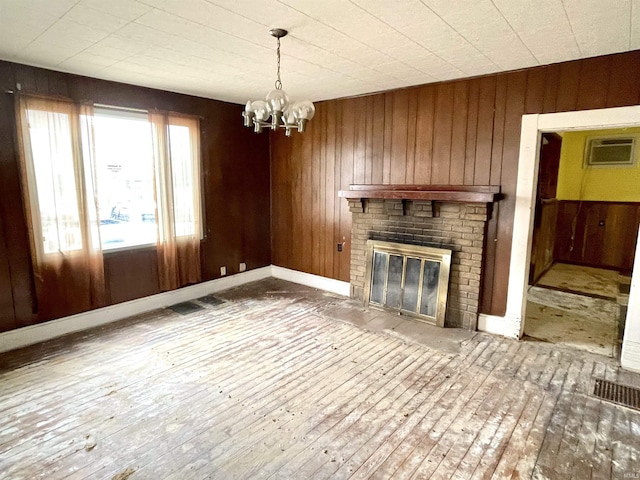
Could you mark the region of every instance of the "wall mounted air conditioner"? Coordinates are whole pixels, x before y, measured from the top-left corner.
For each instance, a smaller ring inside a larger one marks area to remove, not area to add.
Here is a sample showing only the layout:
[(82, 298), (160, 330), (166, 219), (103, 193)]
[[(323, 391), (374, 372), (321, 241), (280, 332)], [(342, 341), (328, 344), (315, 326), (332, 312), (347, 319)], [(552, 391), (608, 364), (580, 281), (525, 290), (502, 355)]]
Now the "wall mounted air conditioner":
[(628, 166), (634, 166), (637, 158), (636, 149), (637, 137), (632, 135), (623, 136), (588, 137), (585, 152), (585, 167), (589, 167)]

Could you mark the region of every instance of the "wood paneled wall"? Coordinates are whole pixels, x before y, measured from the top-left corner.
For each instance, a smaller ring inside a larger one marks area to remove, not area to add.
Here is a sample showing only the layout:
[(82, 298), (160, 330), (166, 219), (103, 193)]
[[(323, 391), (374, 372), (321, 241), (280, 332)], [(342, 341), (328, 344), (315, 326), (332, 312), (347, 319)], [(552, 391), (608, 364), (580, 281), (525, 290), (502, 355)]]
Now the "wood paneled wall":
[[(632, 105), (640, 102), (640, 52), (636, 52), (600, 57), (459, 81), (435, 84), (349, 99), (320, 102), (306, 133), (286, 138), (279, 132), (271, 135), (272, 213), (272, 261), (278, 265), (345, 281), (349, 281), (351, 215), (344, 200), (338, 199), (337, 192), (352, 183), (490, 185), (500, 185), (505, 198), (496, 204), (488, 229), (481, 312), (498, 315), (505, 313), (514, 212), (521, 120), (521, 115)], [(342, 253), (335, 247), (345, 241)]]
[(541, 203), (536, 206), (533, 237), (532, 240), (530, 270), (529, 277), (529, 284), (534, 285), (539, 279), (554, 263), (554, 252), (556, 237), (556, 227), (558, 215), (558, 201), (554, 199)]
[(604, 268), (617, 269), (630, 276), (633, 266), (634, 256), (640, 222), (640, 203), (589, 201), (559, 201), (554, 255), (556, 260)]
[[(0, 246), (0, 332), (38, 322), (35, 310), (30, 259), (14, 142), (14, 100), (12, 95), (1, 92), (16, 89), (16, 83), (20, 83), (23, 91), (49, 95), (59, 95), (79, 101), (92, 101), (96, 103), (144, 109), (155, 108), (200, 116), (202, 135), (204, 206), (206, 237), (202, 243), (201, 256), (203, 281), (219, 277), (220, 266), (226, 266), (228, 274), (238, 273), (239, 262), (246, 262), (248, 270), (270, 264), (270, 222), (269, 135), (256, 135), (242, 126), (242, 106), (206, 99), (72, 75), (0, 61)], [(142, 249), (105, 255), (106, 282), (112, 304), (159, 292), (155, 250)]]

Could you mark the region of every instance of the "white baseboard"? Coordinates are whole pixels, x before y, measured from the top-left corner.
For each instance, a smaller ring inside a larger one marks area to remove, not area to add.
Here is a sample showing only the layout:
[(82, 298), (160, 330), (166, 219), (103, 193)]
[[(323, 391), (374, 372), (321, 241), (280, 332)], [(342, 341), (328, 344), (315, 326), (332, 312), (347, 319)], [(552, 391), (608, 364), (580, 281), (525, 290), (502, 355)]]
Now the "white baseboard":
[(166, 292), (125, 302), (38, 324), (0, 333), (0, 353), (52, 339), (64, 335), (100, 326), (132, 316), (179, 303), (238, 286), (246, 283), (263, 279), (271, 276), (271, 266), (260, 268)]
[(520, 337), (520, 325), (518, 319), (507, 316), (497, 316), (484, 314), (480, 314), (478, 320), (478, 330), (484, 332), (503, 336), (508, 338), (519, 339)]
[(307, 273), (272, 265), (272, 276), (276, 278), (311, 287), (345, 296), (350, 296), (350, 283), (312, 274)]
[[(245, 284), (250, 282), (272, 277), (334, 293), (346, 297), (350, 297), (350, 283), (272, 265), (202, 283), (94, 310), (55, 320), (0, 333), (0, 353), (49, 340), (57, 337), (108, 324), (125, 318), (172, 305)], [(512, 337), (510, 323), (506, 317), (480, 314), (478, 320), (478, 330), (488, 333)], [(638, 344), (637, 364), (635, 354), (629, 351), (629, 365), (637, 365), (640, 369), (640, 344)], [(629, 366), (629, 370), (637, 367)]]
[(499, 335), (504, 335), (505, 327), (505, 317), (483, 314), (479, 314), (477, 327), (479, 331)]

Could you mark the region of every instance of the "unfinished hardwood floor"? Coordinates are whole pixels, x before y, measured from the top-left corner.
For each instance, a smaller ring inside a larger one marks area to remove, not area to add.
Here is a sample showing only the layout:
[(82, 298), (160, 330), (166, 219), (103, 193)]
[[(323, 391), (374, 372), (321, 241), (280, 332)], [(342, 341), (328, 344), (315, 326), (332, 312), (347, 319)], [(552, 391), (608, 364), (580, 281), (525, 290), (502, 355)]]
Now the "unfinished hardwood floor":
[(396, 316), (380, 333), (361, 328), (384, 323), (383, 314), (366, 312), (355, 302), (272, 278), (215, 295), (227, 301), (184, 316), (164, 309), (103, 328), (0, 355), (0, 479), (197, 479), (448, 478), (456, 479), (513, 478), (638, 478), (640, 474), (640, 413), (590, 397), (593, 376), (638, 383), (638, 376), (619, 371), (612, 359), (541, 343), (519, 342), (484, 334), (458, 334), (440, 330), (447, 342), (410, 340), (437, 336), (428, 328), (413, 338)]

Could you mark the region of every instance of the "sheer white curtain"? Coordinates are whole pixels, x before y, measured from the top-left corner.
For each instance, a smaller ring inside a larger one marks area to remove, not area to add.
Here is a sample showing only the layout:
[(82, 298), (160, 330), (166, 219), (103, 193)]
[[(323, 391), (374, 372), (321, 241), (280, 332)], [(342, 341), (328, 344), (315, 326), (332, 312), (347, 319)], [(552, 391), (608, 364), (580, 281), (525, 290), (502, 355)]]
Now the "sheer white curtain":
[(158, 222), (158, 266), (160, 286), (161, 290), (169, 290), (201, 281), (200, 254), (200, 240), (202, 236), (200, 181), (200, 156), (199, 123), (197, 118), (157, 112), (150, 112), (149, 117), (152, 125), (154, 150), (157, 216)]
[(56, 318), (105, 305), (105, 287), (103, 261), (100, 243), (99, 220), (96, 199), (96, 182), (93, 146), (92, 107), (75, 105), (70, 102), (19, 95), (16, 102), (22, 187), (29, 232), (39, 317), (43, 319)]

